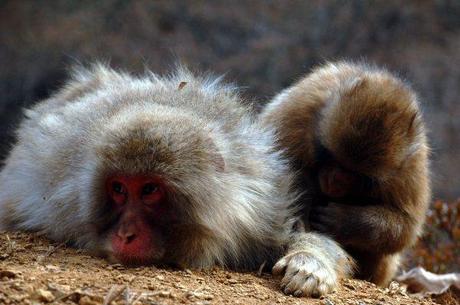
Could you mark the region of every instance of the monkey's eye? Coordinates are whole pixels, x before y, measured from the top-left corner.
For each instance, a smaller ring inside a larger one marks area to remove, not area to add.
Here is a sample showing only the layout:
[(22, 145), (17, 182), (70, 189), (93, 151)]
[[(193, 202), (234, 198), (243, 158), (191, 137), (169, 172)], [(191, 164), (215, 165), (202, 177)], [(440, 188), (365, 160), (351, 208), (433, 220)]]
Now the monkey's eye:
[(154, 183), (149, 182), (149, 183), (144, 184), (141, 190), (141, 194), (142, 202), (148, 206), (152, 207), (157, 205), (156, 204), (160, 202), (163, 196), (163, 191), (160, 186)]
[(145, 184), (142, 189), (142, 195), (145, 196), (151, 195), (159, 190), (158, 186), (152, 183), (147, 183), (149, 184)]
[(116, 182), (116, 181), (112, 183), (112, 190), (115, 192), (113, 193), (120, 194), (126, 194), (126, 191), (122, 183), (118, 182)]

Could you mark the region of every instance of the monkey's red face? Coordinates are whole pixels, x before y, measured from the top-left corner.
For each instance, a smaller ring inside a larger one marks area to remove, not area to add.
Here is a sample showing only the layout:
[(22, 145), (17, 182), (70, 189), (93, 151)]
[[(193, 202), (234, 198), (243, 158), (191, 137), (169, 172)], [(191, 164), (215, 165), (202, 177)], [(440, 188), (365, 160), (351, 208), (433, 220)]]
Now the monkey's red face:
[(322, 192), (327, 196), (333, 198), (339, 198), (343, 197), (347, 195), (352, 191), (355, 186), (357, 177), (351, 172), (345, 170), (338, 166), (324, 166), (319, 172), (319, 182)]
[(160, 259), (164, 254), (165, 233), (162, 224), (174, 221), (174, 216), (165, 197), (165, 186), (161, 178), (156, 177), (115, 175), (110, 177), (106, 180), (106, 192), (111, 211), (115, 212), (118, 217), (110, 232), (109, 238), (113, 255), (118, 261), (128, 264), (147, 264)]

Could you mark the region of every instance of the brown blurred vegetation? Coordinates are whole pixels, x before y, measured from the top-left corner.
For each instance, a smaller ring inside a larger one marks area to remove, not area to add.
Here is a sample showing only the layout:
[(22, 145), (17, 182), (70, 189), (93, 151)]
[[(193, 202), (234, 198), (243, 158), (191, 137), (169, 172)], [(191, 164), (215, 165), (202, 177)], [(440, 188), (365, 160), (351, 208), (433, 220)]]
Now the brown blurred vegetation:
[(460, 272), (460, 200), (456, 202), (448, 203), (439, 200), (435, 201), (428, 215), (424, 233), (414, 248), (408, 255), (408, 267), (419, 265), (424, 266), (426, 269), (435, 273)]
[[(460, 101), (460, 1), (439, 0), (401, 1), (394, 0), (368, 1), (355, 0), (351, 1), (246, 1), (242, 0), (152, 1), (145, 0), (57, 1), (44, 0), (30, 1), (0, 1), (0, 158), (4, 157), (12, 140), (12, 132), (20, 118), (20, 108), (46, 97), (64, 81), (67, 67), (78, 62), (87, 63), (97, 59), (107, 60), (115, 67), (121, 67), (134, 72), (140, 72), (147, 66), (155, 71), (166, 72), (178, 59), (195, 68), (226, 74), (228, 80), (235, 81), (243, 88), (245, 97), (255, 101), (256, 105), (262, 105), (279, 90), (287, 86), (313, 66), (327, 60), (344, 58), (369, 60), (385, 66), (409, 80), (419, 93), (430, 132), (430, 138), (433, 148), (434, 193), (436, 198), (452, 201), (460, 197)], [(450, 205), (438, 200), (430, 213), (426, 235), (417, 246), (412, 258), (435, 272), (459, 269), (459, 201)]]

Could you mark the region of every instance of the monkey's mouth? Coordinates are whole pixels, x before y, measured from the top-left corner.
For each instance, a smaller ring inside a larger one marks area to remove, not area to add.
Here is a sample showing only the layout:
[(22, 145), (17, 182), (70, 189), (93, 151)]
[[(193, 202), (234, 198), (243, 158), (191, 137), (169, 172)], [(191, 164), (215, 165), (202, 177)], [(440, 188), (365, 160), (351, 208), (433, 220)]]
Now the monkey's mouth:
[(144, 253), (140, 253), (136, 255), (128, 255), (114, 252), (109, 255), (108, 260), (112, 262), (120, 263), (124, 265), (133, 267), (140, 266), (144, 266), (162, 263), (163, 254), (149, 255), (145, 255)]
[(131, 253), (119, 252), (111, 251), (108, 256), (108, 260), (112, 262), (119, 263), (128, 266), (143, 266), (161, 263), (164, 256), (165, 251), (163, 249), (155, 252), (156, 253), (148, 252)]
[(161, 262), (165, 254), (165, 250), (160, 240), (153, 240), (150, 238), (145, 239), (139, 238), (129, 242), (120, 242), (117, 240), (117, 236), (112, 236), (111, 240), (109, 243), (108, 260), (120, 263), (124, 265), (130, 266), (149, 265)]

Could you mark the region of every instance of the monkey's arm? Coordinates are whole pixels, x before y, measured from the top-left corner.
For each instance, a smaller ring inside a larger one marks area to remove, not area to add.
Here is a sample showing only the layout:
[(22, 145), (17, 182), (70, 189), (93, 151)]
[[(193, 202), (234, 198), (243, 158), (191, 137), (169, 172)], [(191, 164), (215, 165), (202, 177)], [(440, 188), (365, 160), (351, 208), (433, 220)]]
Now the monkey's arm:
[(335, 289), (340, 278), (351, 276), (354, 268), (354, 262), (342, 248), (334, 241), (328, 237), (319, 233), (307, 232), (295, 232), (292, 236), (287, 251), (287, 255), (280, 259), (273, 268), (273, 274), (284, 274), (281, 284), (282, 290), (287, 294), (292, 294), (295, 296), (319, 296), (331, 292)]
[(406, 246), (411, 244), (415, 241), (418, 224), (416, 220), (403, 210), (382, 205), (368, 205), (364, 206), (333, 203), (329, 203), (325, 206), (317, 206), (310, 212), (310, 224), (313, 229), (319, 232), (325, 233), (331, 236), (341, 244), (347, 246), (368, 251), (376, 251), (380, 253), (394, 253), (400, 251)]

